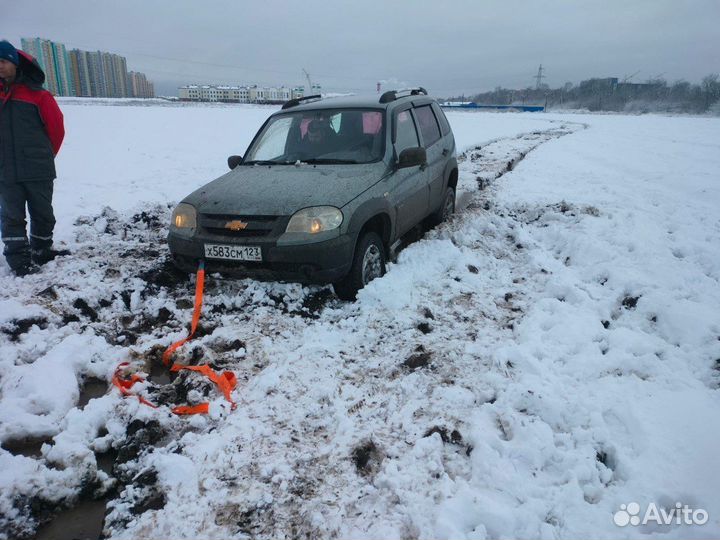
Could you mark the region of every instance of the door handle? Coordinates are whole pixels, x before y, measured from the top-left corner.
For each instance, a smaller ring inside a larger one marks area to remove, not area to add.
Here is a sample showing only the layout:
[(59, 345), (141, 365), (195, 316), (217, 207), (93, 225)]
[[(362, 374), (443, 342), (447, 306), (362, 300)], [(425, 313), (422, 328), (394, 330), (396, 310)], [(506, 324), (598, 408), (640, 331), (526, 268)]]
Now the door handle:
[(449, 149), (446, 148), (442, 150), (442, 154), (443, 156), (447, 156), (448, 152), (449, 154)]

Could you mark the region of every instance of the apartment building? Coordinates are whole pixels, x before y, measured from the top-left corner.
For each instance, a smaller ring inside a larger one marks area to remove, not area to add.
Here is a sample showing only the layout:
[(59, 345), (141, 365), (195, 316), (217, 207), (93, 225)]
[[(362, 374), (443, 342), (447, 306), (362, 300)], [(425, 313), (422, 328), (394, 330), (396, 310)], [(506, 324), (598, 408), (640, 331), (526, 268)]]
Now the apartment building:
[[(304, 87), (289, 88), (284, 86), (276, 87), (261, 87), (257, 85), (241, 86), (211, 85), (187, 85), (178, 88), (178, 96), (181, 101), (227, 102), (238, 103), (282, 103), (291, 99), (301, 97), (305, 95)], [(313, 88), (316, 93), (320, 93), (320, 87), (314, 85)]]
[(39, 38), (21, 38), (21, 46), (24, 51), (35, 57), (46, 75), (46, 81), (45, 85), (48, 90), (55, 95), (62, 96), (71, 96), (75, 95), (75, 87), (70, 68), (70, 63), (68, 54), (63, 44)]
[(71, 73), (75, 90), (75, 95), (82, 97), (90, 97), (93, 95), (91, 89), (90, 81), (92, 80), (88, 56), (88, 52), (75, 49), (70, 51), (69, 54)]
[(132, 71), (128, 73), (128, 90), (130, 97), (145, 98), (150, 98), (155, 96), (153, 83), (147, 80), (146, 76), (142, 73)]
[(200, 101), (201, 91), (199, 86), (192, 85), (189, 85), (178, 88), (179, 98), (182, 101)]
[(36, 58), (46, 74), (45, 86), (51, 93), (60, 96), (99, 97), (123, 98), (128, 97), (154, 97), (154, 87), (142, 73), (132, 72), (128, 73), (126, 58), (116, 54), (100, 51), (93, 52), (74, 49), (68, 52), (63, 44), (39, 38), (21, 38), (22, 49)]

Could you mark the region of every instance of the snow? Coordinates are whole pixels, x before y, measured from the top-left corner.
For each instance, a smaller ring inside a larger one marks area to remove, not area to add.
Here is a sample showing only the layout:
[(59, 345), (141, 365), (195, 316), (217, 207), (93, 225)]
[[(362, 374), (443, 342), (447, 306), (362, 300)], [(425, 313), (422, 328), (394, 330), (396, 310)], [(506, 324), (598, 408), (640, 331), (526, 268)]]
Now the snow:
[[(224, 172), (228, 155), (242, 153), (272, 107), (105, 103), (62, 101), (69, 134), (58, 160), (56, 239), (74, 253), (51, 263), (39, 274), (17, 279), (0, 262), (0, 537), (31, 537), (42, 516), (29, 508), (72, 504), (81, 492), (109, 499), (105, 531), (110, 538), (196, 537), (205, 538), (303, 536), (353, 538), (636, 538), (706, 538), (720, 535), (720, 468), (715, 457), (720, 435), (720, 249), (720, 120), (685, 117), (448, 112), (462, 159), (456, 217), (403, 249), (385, 277), (371, 283), (352, 304), (334, 299), (328, 288), (207, 277), (202, 334), (175, 354), (183, 362), (203, 360), (238, 374), (237, 410), (230, 411), (219, 392), (188, 372), (168, 384), (158, 357), (171, 342), (186, 336), (194, 283), (179, 281), (165, 261), (166, 224), (172, 207), (189, 192)], [(705, 526), (617, 527), (612, 514), (632, 501), (672, 508), (677, 501), (709, 512)], [(108, 381), (122, 360), (150, 377), (140, 388), (160, 409), (152, 409), (113, 390), (80, 406), (80, 390), (90, 376)], [(170, 415), (168, 405), (211, 400), (211, 415), (185, 418)], [(14, 441), (34, 437), (46, 440), (37, 456), (9, 450)], [(101, 471), (98, 456), (113, 449), (117, 454), (113, 471)]]

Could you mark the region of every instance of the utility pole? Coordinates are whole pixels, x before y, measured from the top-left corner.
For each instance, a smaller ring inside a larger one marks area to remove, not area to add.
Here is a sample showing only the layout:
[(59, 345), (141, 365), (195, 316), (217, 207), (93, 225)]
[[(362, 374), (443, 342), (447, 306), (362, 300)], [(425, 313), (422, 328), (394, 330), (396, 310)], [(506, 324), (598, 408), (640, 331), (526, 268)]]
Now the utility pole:
[(543, 73), (543, 67), (541, 63), (540, 65), (537, 74), (535, 77), (536, 81), (536, 89), (540, 90), (542, 83), (542, 79), (546, 77)]

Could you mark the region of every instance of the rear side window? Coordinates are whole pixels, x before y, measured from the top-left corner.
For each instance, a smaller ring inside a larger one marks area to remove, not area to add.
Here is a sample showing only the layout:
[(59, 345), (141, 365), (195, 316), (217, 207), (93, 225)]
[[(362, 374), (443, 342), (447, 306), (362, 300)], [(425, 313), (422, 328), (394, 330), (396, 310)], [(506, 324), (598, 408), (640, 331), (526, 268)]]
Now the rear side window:
[(405, 110), (398, 114), (396, 122), (396, 143), (395, 143), (397, 155), (399, 156), (403, 149), (420, 146), (417, 133), (414, 122), (409, 110)]
[(440, 129), (434, 114), (429, 104), (425, 106), (417, 107), (415, 111), (426, 148), (429, 147), (440, 139), (441, 135)]
[(433, 103), (432, 107), (439, 122), (443, 136), (447, 135), (450, 131), (450, 126), (448, 121), (445, 115), (440, 106), (435, 103)]

